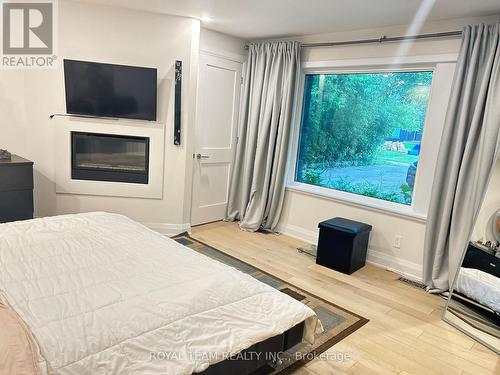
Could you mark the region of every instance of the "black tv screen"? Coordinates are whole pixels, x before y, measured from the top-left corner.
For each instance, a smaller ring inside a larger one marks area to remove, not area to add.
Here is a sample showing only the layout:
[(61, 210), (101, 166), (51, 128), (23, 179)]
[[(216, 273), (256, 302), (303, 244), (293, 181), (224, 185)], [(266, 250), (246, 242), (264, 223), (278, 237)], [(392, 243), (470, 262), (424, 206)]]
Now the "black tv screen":
[(68, 114), (135, 119), (156, 121), (157, 94), (157, 70), (153, 68), (138, 67), (71, 60), (64, 60), (64, 68), (66, 99), (66, 109)]

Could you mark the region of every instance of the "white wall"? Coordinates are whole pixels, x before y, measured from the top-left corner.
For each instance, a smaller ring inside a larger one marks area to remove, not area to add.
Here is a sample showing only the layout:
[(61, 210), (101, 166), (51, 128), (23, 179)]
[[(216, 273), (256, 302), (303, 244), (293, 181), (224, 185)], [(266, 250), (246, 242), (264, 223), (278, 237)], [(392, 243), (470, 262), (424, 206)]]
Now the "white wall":
[[(303, 61), (314, 61), (373, 57), (379, 57), (403, 55), (417, 55), (456, 53), (459, 49), (461, 43), (460, 38), (443, 38), (439, 39), (430, 39), (413, 42), (398, 43), (396, 42), (353, 45), (319, 48), (304, 48), (303, 53)], [(293, 38), (302, 42), (340, 41), (379, 38), (383, 36), (398, 36), (405, 35), (409, 29), (409, 26), (400, 25), (390, 27), (324, 34), (312, 35)], [(494, 23), (500, 20), (500, 15), (493, 16), (457, 19), (426, 23), (419, 29), (411, 30), (410, 34), (420, 34), (451, 31), (460, 31), (466, 25), (482, 23)]]
[(247, 55), (247, 51), (244, 49), (245, 41), (241, 39), (225, 34), (204, 28), (202, 27), (200, 37), (200, 51), (208, 52), (231, 58), (231, 57), (239, 59), (243, 58)]
[[(158, 121), (154, 123), (128, 120), (100, 120), (57, 118), (49, 120), (50, 113), (65, 113), (64, 82), (62, 64), (55, 70), (0, 70), (0, 147), (35, 161), (35, 216), (42, 216), (93, 211), (106, 211), (124, 214), (164, 233), (173, 233), (188, 229), (190, 220), (192, 172), (192, 159), (199, 51), (201, 50), (241, 60), (245, 57), (244, 41), (227, 35), (201, 28), (198, 20), (80, 2), (59, 1), (58, 57), (60, 61), (65, 58), (153, 67), (158, 68), (159, 81), (158, 102)], [(151, 172), (164, 175), (161, 199), (147, 199), (123, 197), (56, 193), (56, 171), (62, 171), (56, 140), (61, 138), (61, 129), (75, 127), (93, 130), (100, 129), (104, 132), (113, 128), (131, 133), (149, 128), (162, 130), (163, 134), (164, 159), (154, 162), (164, 169)], [(173, 145), (173, 114), (174, 60), (183, 60), (182, 143), (180, 147)]]
[[(374, 225), (370, 238), (368, 260), (375, 263), (415, 277), (420, 279), (422, 272), (423, 248), (425, 232), (425, 222), (350, 204), (336, 200), (332, 200), (301, 192), (287, 190), (280, 227), (284, 233), (315, 243), (317, 236), (317, 226), (320, 221), (337, 216), (341, 216)], [(460, 38), (418, 41), (411, 43), (391, 43), (314, 48), (303, 48), (302, 60), (308, 62), (347, 59), (367, 59), (377, 57), (415, 56), (457, 53), (460, 46)], [(337, 41), (377, 38), (383, 35), (392, 36), (404, 35), (406, 30), (404, 25), (386, 28), (299, 37), (294, 39), (304, 42)], [(461, 30), (466, 24), (485, 22), (492, 23), (500, 18), (497, 16), (480, 19), (463, 19), (427, 24), (415, 33)], [(403, 237), (400, 249), (392, 248), (393, 240), (396, 233)]]
[[(146, 199), (84, 195), (56, 194), (54, 183), (55, 156), (54, 143), (55, 128), (70, 119), (49, 120), (49, 113), (65, 112), (65, 105), (62, 63), (57, 70), (5, 70), (0, 72), (0, 146), (35, 162), (35, 215), (39, 216), (100, 210), (121, 213), (142, 222), (152, 223), (161, 230), (178, 229), (190, 221), (186, 214), (190, 202), (184, 196), (191, 178), (189, 167), (189, 140), (191, 135), (195, 104), (196, 79), (200, 29), (199, 21), (191, 19), (77, 2), (59, 1), (59, 60), (70, 58), (94, 61), (154, 67), (158, 68), (160, 90), (158, 101), (159, 122), (155, 126), (163, 127), (165, 132), (164, 186), (162, 199)], [(183, 110), (182, 114), (183, 140), (182, 147), (174, 146), (172, 141), (173, 123), (173, 90), (174, 62), (178, 59), (183, 61)], [(117, 124), (141, 127), (145, 122), (125, 120), (116, 120)], [(99, 120), (91, 120), (93, 126), (99, 125)], [(103, 120), (107, 124), (113, 124), (113, 120)]]

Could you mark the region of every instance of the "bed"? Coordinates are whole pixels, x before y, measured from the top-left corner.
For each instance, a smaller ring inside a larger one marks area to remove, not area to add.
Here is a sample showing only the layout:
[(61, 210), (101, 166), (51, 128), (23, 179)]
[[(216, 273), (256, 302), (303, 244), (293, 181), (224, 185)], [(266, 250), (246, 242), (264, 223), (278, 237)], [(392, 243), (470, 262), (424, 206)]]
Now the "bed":
[(457, 279), (454, 291), (459, 293), (473, 300), (499, 314), (500, 312), (500, 278), (480, 270), (472, 268), (461, 267)]
[(312, 343), (315, 334), (321, 332), (321, 324), (313, 311), (305, 305), (244, 273), (204, 256), (121, 215), (105, 213), (88, 213), (37, 219), (0, 225), (0, 303), (10, 308), (20, 317), (34, 348), (34, 361), (40, 374), (191, 374), (210, 370), (227, 361), (228, 356), (268, 343), (291, 332)]

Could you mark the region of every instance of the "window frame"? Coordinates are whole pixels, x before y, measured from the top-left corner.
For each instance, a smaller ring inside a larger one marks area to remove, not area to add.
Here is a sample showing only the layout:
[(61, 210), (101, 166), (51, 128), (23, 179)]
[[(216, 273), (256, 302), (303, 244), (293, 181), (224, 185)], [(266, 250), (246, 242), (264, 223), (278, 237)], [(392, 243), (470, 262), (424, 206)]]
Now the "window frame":
[[(451, 82), (440, 82), (440, 87), (436, 88), (436, 69), (438, 64), (455, 63), (457, 58), (457, 54), (447, 54), (443, 55), (415, 56), (398, 59), (397, 64), (394, 64), (394, 58), (380, 58), (310, 62), (302, 62), (296, 89), (295, 101), (286, 177), (286, 190), (292, 191), (340, 202), (349, 205), (370, 209), (425, 222), (427, 218), (427, 214), (430, 198), (430, 188), (422, 185), (432, 183), (435, 169), (436, 157), (440, 145), (445, 109), (437, 105), (434, 101), (443, 102), (442, 93), (438, 92), (444, 89), (451, 89)], [(295, 180), (303, 105), (305, 76), (309, 74), (331, 74), (401, 72), (411, 72), (413, 71), (433, 71), (433, 77), (422, 138), (418, 169), (416, 174), (414, 191), (411, 205), (406, 205), (333, 189), (299, 182)], [(425, 180), (422, 175), (428, 175)], [(448, 94), (445, 99), (447, 104)]]

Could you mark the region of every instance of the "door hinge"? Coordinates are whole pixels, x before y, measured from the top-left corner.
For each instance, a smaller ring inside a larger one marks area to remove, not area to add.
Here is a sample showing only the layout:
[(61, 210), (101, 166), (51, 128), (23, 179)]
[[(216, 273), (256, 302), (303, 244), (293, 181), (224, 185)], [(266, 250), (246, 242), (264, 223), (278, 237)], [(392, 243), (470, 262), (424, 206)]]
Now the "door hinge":
[(244, 79), (242, 75), (240, 78), (240, 84), (243, 84), (244, 83)]

